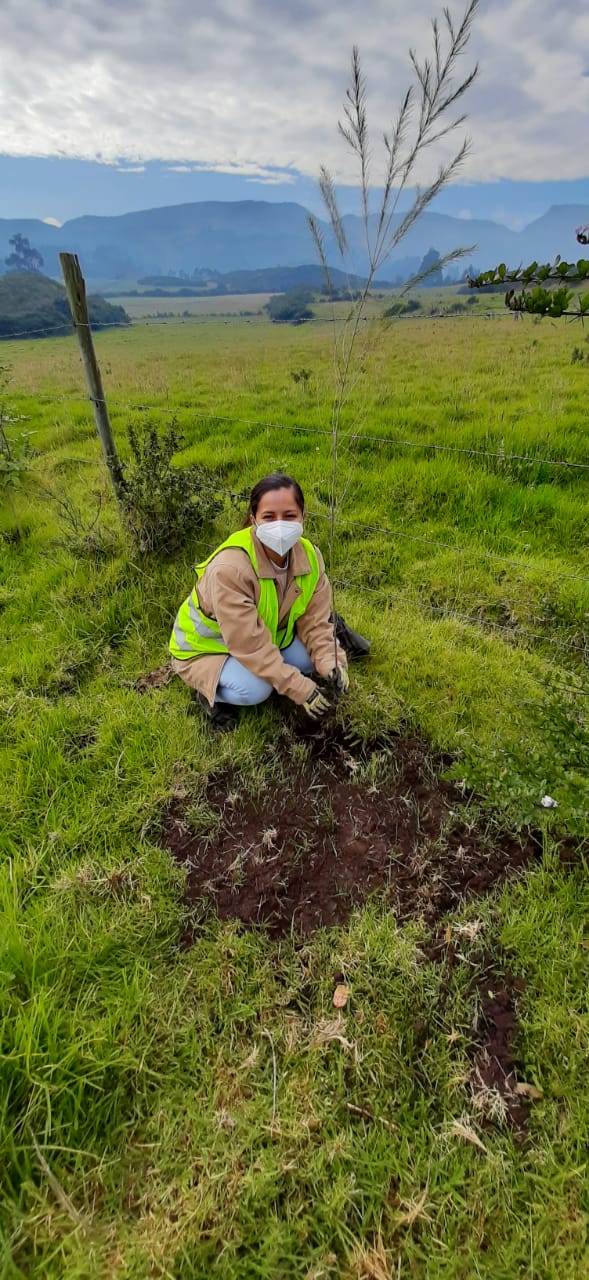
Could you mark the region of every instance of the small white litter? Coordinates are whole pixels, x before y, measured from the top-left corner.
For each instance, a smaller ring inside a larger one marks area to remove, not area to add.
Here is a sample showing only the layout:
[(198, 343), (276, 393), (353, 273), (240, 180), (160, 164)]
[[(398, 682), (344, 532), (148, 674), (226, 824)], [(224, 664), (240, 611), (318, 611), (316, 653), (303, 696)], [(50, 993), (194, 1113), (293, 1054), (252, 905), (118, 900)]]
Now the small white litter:
[(549, 795), (544, 795), (541, 800), (541, 805), (546, 809), (554, 809), (558, 807), (558, 802), (554, 798)]

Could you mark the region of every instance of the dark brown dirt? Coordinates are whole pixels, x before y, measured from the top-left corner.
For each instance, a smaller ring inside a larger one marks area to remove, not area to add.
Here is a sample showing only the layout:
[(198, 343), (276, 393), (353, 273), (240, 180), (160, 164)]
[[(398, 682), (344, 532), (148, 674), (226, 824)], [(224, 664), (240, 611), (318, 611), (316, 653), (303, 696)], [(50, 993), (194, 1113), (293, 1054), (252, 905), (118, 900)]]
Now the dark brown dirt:
[[(519, 1079), (516, 1068), (515, 1047), (519, 1029), (518, 1002), (526, 984), (524, 979), (515, 977), (507, 971), (508, 959), (500, 952), (494, 955), (484, 954), (476, 962), (476, 974), (468, 990), (474, 999), (473, 1038), (470, 1054), (471, 1066), (469, 1085), (473, 1107), (479, 1126), (483, 1129), (491, 1129), (498, 1123), (510, 1128), (517, 1139), (523, 1139), (527, 1129), (531, 1101), (539, 1096), (534, 1089), (528, 1092), (528, 1082)], [(437, 935), (432, 944), (424, 948), (428, 959), (444, 966), (447, 971), (461, 963), (460, 949), (447, 930)], [(440, 1001), (444, 1004), (448, 984), (441, 984)]]
[(139, 676), (133, 686), (138, 692), (143, 693), (150, 689), (156, 689), (164, 687), (168, 685), (172, 679), (173, 675), (171, 666), (169, 661), (160, 667)]
[(520, 874), (541, 856), (540, 840), (530, 831), (519, 834), (499, 830), (489, 822), (486, 830), (475, 819), (469, 799), (458, 786), (440, 776), (450, 761), (415, 738), (391, 738), (371, 751), (355, 752), (342, 741), (319, 739), (294, 745), (286, 739), (275, 746), (275, 778), (256, 794), (248, 792), (240, 778), (228, 772), (209, 779), (205, 801), (210, 816), (201, 814), (199, 835), (190, 827), (190, 799), (174, 800), (164, 816), (161, 842), (187, 870), (186, 903), (191, 906), (208, 901), (222, 919), (238, 919), (247, 925), (265, 924), (272, 935), (309, 934), (319, 927), (340, 925), (372, 895), (378, 894), (401, 920), (418, 916), (431, 926), (465, 900), (490, 893), (509, 876)]
[(474, 1102), (479, 1104), (483, 1112), (482, 1121), (483, 1127), (503, 1118), (515, 1132), (521, 1133), (526, 1129), (530, 1100), (518, 1092), (520, 1085), (515, 1072), (514, 1045), (518, 1032), (517, 995), (524, 987), (524, 981), (504, 974), (498, 981), (497, 973), (489, 972), (479, 986), (480, 1012), (478, 1022), (480, 1046), (475, 1053), (470, 1084)]

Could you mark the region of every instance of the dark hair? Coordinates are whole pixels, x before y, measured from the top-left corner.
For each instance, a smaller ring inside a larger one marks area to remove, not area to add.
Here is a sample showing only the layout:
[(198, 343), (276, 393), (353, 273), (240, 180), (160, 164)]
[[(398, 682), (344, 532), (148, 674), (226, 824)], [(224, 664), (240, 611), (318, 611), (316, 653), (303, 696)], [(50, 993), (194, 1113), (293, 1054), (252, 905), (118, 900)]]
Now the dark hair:
[(251, 490), (248, 509), (248, 517), (255, 516), (261, 499), (268, 493), (284, 488), (292, 489), (300, 509), (304, 512), (305, 504), (303, 492), (298, 482), (283, 473), (274, 472), (259, 481)]

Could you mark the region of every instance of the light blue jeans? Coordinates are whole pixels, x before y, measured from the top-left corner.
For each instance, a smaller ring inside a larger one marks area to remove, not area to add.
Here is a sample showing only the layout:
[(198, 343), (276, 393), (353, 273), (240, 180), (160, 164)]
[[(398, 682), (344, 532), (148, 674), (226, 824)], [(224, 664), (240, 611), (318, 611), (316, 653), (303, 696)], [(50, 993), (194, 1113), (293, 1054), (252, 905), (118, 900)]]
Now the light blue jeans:
[[(272, 692), (272, 685), (267, 681), (253, 674), (235, 658), (229, 657), (223, 666), (215, 697), (215, 701), (237, 706), (256, 705), (266, 700)], [(281, 652), (285, 662), (296, 667), (305, 675), (310, 675), (313, 669), (311, 660), (301, 640), (296, 637), (293, 642)]]

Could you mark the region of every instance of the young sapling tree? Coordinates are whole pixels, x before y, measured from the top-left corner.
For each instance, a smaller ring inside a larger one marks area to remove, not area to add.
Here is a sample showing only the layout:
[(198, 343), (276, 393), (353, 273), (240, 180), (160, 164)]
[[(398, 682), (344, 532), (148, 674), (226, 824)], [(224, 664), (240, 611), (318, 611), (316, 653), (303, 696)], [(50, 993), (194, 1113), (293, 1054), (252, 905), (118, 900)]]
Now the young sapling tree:
[[(339, 133), (353, 155), (358, 174), (363, 235), (368, 268), (363, 286), (354, 293), (350, 288), (350, 306), (339, 331), (333, 308), (333, 390), (330, 415), (331, 437), (331, 467), (329, 494), (329, 571), (333, 582), (336, 520), (347, 489), (338, 497), (340, 437), (342, 416), (360, 376), (369, 341), (373, 350), (376, 334), (365, 332), (364, 341), (359, 341), (370, 292), (378, 273), (433, 201), (456, 176), (471, 148), (466, 136), (447, 159), (443, 160), (424, 187), (415, 185), (417, 168), (436, 146), (458, 131), (466, 119), (459, 106), (478, 74), (478, 64), (459, 76), (459, 63), (468, 45), (479, 0), (469, 0), (458, 26), (447, 8), (432, 23), (432, 50), (422, 61), (414, 50), (409, 54), (414, 77), (403, 95), (391, 127), (382, 137), (384, 162), (379, 181), (374, 187), (374, 150), (368, 124), (367, 91), (358, 46), (353, 48), (351, 84), (347, 91), (343, 119), (338, 122)], [(320, 168), (319, 187), (340, 266), (349, 274), (355, 274), (345, 223), (340, 211), (334, 180), (326, 167)], [(310, 214), (309, 225), (326, 280), (328, 295), (333, 298), (334, 293), (325, 237), (317, 219)], [(448, 252), (406, 283), (403, 293), (474, 249), (474, 245)], [(401, 204), (410, 192), (409, 207), (401, 212)], [(381, 316), (381, 329), (389, 327)]]

